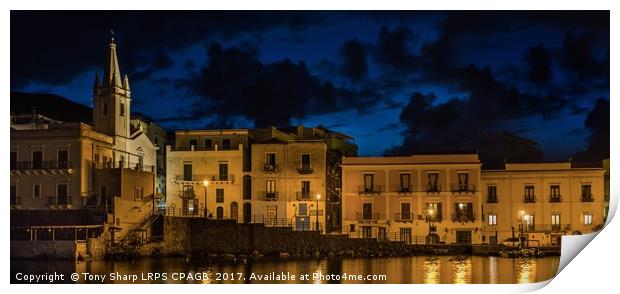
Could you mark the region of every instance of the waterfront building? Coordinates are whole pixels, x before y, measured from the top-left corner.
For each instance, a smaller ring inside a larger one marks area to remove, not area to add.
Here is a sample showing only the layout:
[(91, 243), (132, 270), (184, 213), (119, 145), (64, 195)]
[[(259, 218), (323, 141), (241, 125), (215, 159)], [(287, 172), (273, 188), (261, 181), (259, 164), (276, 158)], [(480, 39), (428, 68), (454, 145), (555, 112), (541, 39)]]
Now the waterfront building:
[(218, 219), (229, 219), (242, 220), (241, 210), (243, 205), (251, 200), (248, 190), (243, 189), (249, 185), (249, 164), (248, 129), (231, 129), (229, 130), (176, 130), (175, 135), (175, 141), (174, 146), (166, 145), (166, 175), (167, 215), (196, 216), (207, 216)]
[(116, 45), (112, 37), (108, 50), (108, 56), (103, 78), (96, 77), (93, 87), (92, 125), (82, 122), (65, 122), (33, 112), (30, 120), (24, 118), (22, 114), (15, 114), (11, 121), (11, 184), (10, 188), (12, 220), (23, 225), (63, 225), (63, 219), (70, 220), (72, 215), (89, 215), (72, 224), (106, 224), (112, 229), (111, 239), (118, 232), (119, 237), (127, 236), (132, 228), (146, 219), (153, 210), (153, 198), (155, 191), (157, 148), (141, 128), (131, 128), (129, 119), (131, 115), (129, 79), (126, 75), (122, 82), (116, 52)]
[(534, 245), (558, 245), (560, 235), (588, 233), (600, 229), (604, 215), (604, 171), (602, 167), (583, 167), (569, 163), (546, 163), (506, 164), (502, 169), (482, 170), (477, 154), (422, 154), (405, 157), (343, 157), (343, 231), (353, 237), (360, 237), (397, 240), (409, 243), (436, 243), (495, 244), (512, 237), (523, 237)]
[(386, 239), (403, 241), (409, 243), (464, 243), (481, 242), (482, 237), (478, 230), (481, 222), (480, 213), (480, 163), (477, 154), (422, 154), (405, 157), (343, 157), (342, 162), (343, 184), (343, 231), (353, 237)]
[(318, 221), (320, 230), (324, 232), (325, 222), (326, 184), (326, 152), (327, 148), (325, 142), (321, 139), (300, 136), (295, 133), (286, 132), (273, 127), (252, 130), (253, 141), (251, 150), (252, 162), (251, 186), (252, 196), (251, 210), (252, 214), (252, 222), (262, 222), (270, 226), (290, 225), (296, 230), (316, 230)]
[(559, 245), (563, 235), (591, 233), (602, 228), (605, 214), (604, 185), (604, 170), (601, 164), (589, 165), (567, 162), (560, 163), (507, 163), (503, 169), (482, 170), (483, 207), (485, 218), (482, 228), (483, 242), (493, 244), (514, 236), (518, 237), (523, 236), (533, 245)]

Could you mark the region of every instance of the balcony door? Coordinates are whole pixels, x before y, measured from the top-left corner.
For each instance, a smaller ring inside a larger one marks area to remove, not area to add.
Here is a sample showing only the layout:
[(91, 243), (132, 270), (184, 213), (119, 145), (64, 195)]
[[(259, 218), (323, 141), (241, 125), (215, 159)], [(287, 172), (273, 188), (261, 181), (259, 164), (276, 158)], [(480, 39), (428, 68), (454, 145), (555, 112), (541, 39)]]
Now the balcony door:
[(219, 180), (222, 181), (228, 181), (228, 164), (226, 163), (220, 163), (219, 166)]
[(373, 192), (374, 182), (374, 174), (364, 174), (364, 192)]
[(32, 168), (35, 169), (41, 169), (43, 166), (43, 152), (39, 150), (37, 151), (33, 151), (32, 154)]
[(63, 169), (69, 168), (68, 167), (69, 158), (68, 154), (68, 150), (58, 150), (57, 155), (57, 162), (58, 168)]
[(192, 164), (184, 164), (183, 176), (183, 180), (186, 181), (192, 181)]
[(362, 211), (363, 220), (372, 220), (373, 218), (373, 212), (372, 203), (363, 203), (363, 213)]

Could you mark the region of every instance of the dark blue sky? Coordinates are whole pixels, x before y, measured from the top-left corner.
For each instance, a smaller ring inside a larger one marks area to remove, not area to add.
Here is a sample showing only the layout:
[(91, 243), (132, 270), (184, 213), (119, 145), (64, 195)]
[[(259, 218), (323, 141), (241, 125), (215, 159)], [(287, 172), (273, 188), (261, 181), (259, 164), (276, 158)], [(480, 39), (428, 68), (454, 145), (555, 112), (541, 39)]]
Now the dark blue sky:
[(167, 128), (250, 127), (257, 125), (320, 124), (354, 136), (362, 155), (379, 155), (389, 148), (413, 142), (414, 149), (434, 148), (457, 149), (472, 136), (467, 133), (506, 132), (538, 142), (547, 160), (558, 160), (587, 147), (593, 130), (583, 125), (598, 98), (609, 100), (609, 13), (605, 12), (257, 12), (13, 12), (11, 16), (11, 90), (18, 91), (55, 93), (86, 105), (91, 105), (91, 88), (95, 73), (102, 73), (110, 29), (115, 29), (121, 70), (129, 75), (134, 101), (133, 110), (145, 113)]

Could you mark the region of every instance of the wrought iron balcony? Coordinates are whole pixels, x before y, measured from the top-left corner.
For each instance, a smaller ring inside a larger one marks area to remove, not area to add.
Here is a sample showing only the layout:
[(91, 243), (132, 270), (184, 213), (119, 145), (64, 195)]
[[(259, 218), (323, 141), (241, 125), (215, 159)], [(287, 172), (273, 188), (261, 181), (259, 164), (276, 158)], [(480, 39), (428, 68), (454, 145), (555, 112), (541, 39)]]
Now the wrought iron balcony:
[(383, 215), (379, 213), (358, 213), (360, 212), (356, 213), (356, 220), (360, 220), (364, 221), (366, 220), (370, 221), (374, 221), (382, 219), (384, 219)]
[(536, 203), (536, 201), (537, 201), (535, 196), (533, 195), (524, 195), (523, 200), (524, 203)]
[(441, 191), (441, 185), (435, 184), (427, 184), (426, 187), (426, 192), (429, 193), (440, 193)]
[(473, 213), (453, 213), (452, 216), (452, 221), (455, 222), (474, 222), (475, 218), (475, 214)]
[(209, 181), (216, 182), (233, 182), (235, 181), (235, 177), (234, 174), (215, 174), (213, 175), (208, 175), (207, 177)]
[(452, 185), (452, 187), (451, 191), (455, 193), (473, 193), (476, 191), (475, 186), (476, 185), (464, 184), (454, 184), (456, 185)]
[(278, 165), (276, 164), (265, 164), (264, 167), (264, 172), (274, 173), (278, 172)]
[(11, 170), (45, 170), (66, 169), (72, 169), (73, 167), (72, 163), (67, 161), (22, 161), (18, 162), (11, 163)]
[(394, 220), (402, 222), (411, 221), (415, 220), (415, 216), (414, 213), (395, 213)]
[(487, 203), (498, 203), (498, 199), (497, 196), (492, 196), (488, 195), (487, 198)]
[(373, 186), (369, 186), (363, 185), (365, 186), (359, 186), (359, 190), (358, 188), (359, 194), (380, 194), (382, 190), (382, 187), (377, 185)]
[(49, 196), (48, 199), (48, 204), (51, 205), (71, 205), (72, 203), (72, 197), (68, 196)]
[(592, 194), (582, 194), (580, 198), (580, 201), (583, 202), (593, 202), (594, 200), (594, 198)]
[(296, 198), (298, 201), (305, 200), (316, 200), (316, 198), (314, 196), (315, 194), (309, 191), (297, 191), (296, 194)]
[(313, 168), (309, 165), (301, 165), (301, 166), (297, 168), (298, 173), (301, 174), (309, 174), (313, 173)]
[(549, 202), (554, 203), (558, 203), (562, 202), (562, 197), (559, 195), (550, 195), (549, 198)]
[(425, 219), (426, 221), (437, 222), (441, 222), (443, 220), (442, 213), (440, 212), (438, 213), (436, 212), (431, 215), (426, 214)]
[(400, 194), (413, 194), (414, 191), (412, 186), (410, 185), (408, 186), (396, 185), (394, 186), (393, 186), (391, 191)]
[(260, 200), (267, 201), (273, 201), (278, 200), (278, 192), (272, 191), (263, 191), (259, 194), (260, 196)]

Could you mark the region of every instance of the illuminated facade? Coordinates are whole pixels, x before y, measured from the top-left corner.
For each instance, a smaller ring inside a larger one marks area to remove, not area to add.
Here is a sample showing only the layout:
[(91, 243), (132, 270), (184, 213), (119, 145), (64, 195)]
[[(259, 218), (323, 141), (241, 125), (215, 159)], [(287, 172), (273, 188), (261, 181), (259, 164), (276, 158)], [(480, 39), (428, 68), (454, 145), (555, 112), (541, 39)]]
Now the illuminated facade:
[(523, 234), (532, 245), (559, 245), (561, 235), (590, 233), (601, 228), (604, 221), (605, 212), (604, 189), (604, 170), (602, 166), (584, 167), (568, 162), (564, 163), (537, 163), (505, 164), (504, 169), (492, 170), (484, 170), (482, 174), (485, 220), (482, 227), (485, 242), (493, 244), (511, 237)]
[(321, 232), (325, 232), (326, 174), (326, 143), (321, 139), (305, 139), (302, 134), (283, 132), (275, 127), (252, 130), (254, 142), (251, 149), (252, 161), (252, 182), (251, 186), (252, 196), (251, 210), (252, 214), (251, 222), (262, 222), (268, 225), (282, 226), (286, 225), (291, 226), (296, 230), (316, 230), (318, 220)]
[(603, 197), (603, 169), (575, 167), (568, 163), (507, 164), (503, 170), (482, 170), (477, 154), (435, 154), (404, 157), (343, 157), (343, 231), (353, 237), (364, 237), (404, 241), (410, 243), (452, 243), (495, 244), (513, 236), (517, 237), (521, 234), (533, 243), (550, 245), (559, 243), (557, 236), (592, 232), (602, 224), (605, 207)]
[(249, 197), (243, 197), (245, 180), (249, 174), (248, 155), (248, 129), (238, 129), (236, 130), (199, 130), (175, 131), (175, 146), (166, 146), (167, 173), (166, 171), (167, 207), (169, 215), (200, 216), (205, 216), (205, 201), (208, 217), (220, 219), (231, 219), (242, 220), (242, 209), (245, 199), (249, 202)]

